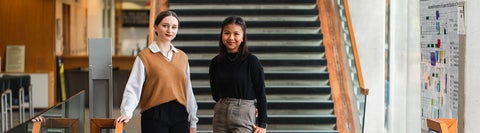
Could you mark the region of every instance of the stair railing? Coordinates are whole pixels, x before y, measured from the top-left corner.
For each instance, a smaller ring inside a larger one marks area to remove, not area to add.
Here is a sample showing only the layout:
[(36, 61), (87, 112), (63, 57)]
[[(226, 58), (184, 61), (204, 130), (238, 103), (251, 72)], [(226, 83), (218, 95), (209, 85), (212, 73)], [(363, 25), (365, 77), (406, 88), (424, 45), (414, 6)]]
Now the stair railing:
[(368, 90), (364, 84), (363, 78), (352, 25), (347, 0), (317, 0), (317, 4), (319, 9), (319, 17), (324, 38), (325, 54), (328, 62), (327, 67), (330, 74), (330, 82), (332, 89), (332, 98), (334, 101), (334, 110), (337, 117), (337, 129), (340, 132), (363, 132), (367, 96), (368, 94)]
[(364, 130), (364, 126), (366, 106), (367, 97), (369, 92), (369, 88), (366, 88), (363, 80), (363, 76), (360, 62), (356, 43), (354, 35), (354, 32), (349, 10), (348, 1), (346, 0), (340, 0), (337, 2), (339, 9), (340, 15), (342, 22), (342, 29), (345, 29), (343, 33), (345, 41), (348, 60), (351, 69), (352, 79), (354, 86), (354, 90), (357, 102), (359, 112), (359, 116), (362, 120), (360, 124), (361, 124), (362, 128), (362, 133)]

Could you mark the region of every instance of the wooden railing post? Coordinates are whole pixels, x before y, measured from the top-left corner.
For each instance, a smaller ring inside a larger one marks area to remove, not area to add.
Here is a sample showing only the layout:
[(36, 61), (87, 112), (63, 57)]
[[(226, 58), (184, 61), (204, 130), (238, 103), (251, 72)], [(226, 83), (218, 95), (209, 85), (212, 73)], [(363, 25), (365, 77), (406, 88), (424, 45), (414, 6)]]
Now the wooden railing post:
[(34, 122), (33, 125), (32, 129), (32, 133), (40, 133), (42, 126), (42, 124), (44, 124), (43, 127), (46, 128), (64, 128), (68, 130), (68, 133), (78, 133), (79, 131), (79, 119), (77, 118), (48, 118), (50, 119), (45, 119), (45, 122)]
[(122, 133), (123, 131), (124, 124), (122, 123), (115, 123), (115, 119), (109, 118), (95, 118), (90, 120), (90, 133), (101, 133), (101, 129), (115, 129), (115, 133)]

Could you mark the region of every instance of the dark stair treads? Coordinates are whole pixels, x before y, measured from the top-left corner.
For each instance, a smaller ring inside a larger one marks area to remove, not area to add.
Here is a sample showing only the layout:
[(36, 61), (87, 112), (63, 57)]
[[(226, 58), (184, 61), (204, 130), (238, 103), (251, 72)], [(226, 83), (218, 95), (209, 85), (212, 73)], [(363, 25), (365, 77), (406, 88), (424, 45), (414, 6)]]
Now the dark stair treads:
[[(267, 132), (270, 133), (338, 133), (338, 131), (334, 130), (331, 128), (326, 130), (318, 129), (306, 130), (309, 128), (301, 128), (297, 130), (293, 129), (271, 129), (272, 126), (276, 126), (274, 125), (269, 125), (267, 129)], [(199, 130), (201, 131), (197, 131), (197, 133), (213, 133), (213, 131), (209, 130)], [(297, 125), (299, 124), (293, 125), (295, 124), (290, 124), (289, 127), (301, 127)], [(311, 126), (310, 128), (312, 128)]]
[[(268, 124), (334, 124), (336, 123), (336, 119), (335, 115), (269, 115), (268, 118)], [(212, 122), (213, 116), (211, 115), (201, 115), (200, 117), (199, 115), (199, 120), (198, 124), (211, 124)]]
[[(264, 60), (260, 59), (260, 63), (261, 62), (263, 66), (311, 66), (326, 65), (326, 63), (327, 61), (323, 59), (317, 60), (304, 59), (288, 60), (280, 60), (266, 59)], [(208, 66), (210, 61), (211, 60), (189, 60), (189, 63), (191, 67), (194, 66)]]
[[(320, 22), (314, 22), (316, 21), (310, 22), (305, 22), (299, 21), (301, 22), (295, 21), (248, 21), (247, 23), (247, 27), (249, 28), (262, 27), (320, 27)], [(199, 22), (197, 21), (193, 22), (185, 21), (181, 21), (180, 24), (181, 28), (196, 28), (203, 27), (201, 28), (213, 27), (218, 28), (220, 29), (222, 21), (203, 21)]]
[[(320, 72), (322, 73), (265, 73), (265, 78), (266, 80), (283, 79), (299, 80), (310, 79), (328, 79), (329, 75), (329, 74), (325, 72)], [(208, 79), (209, 77), (208, 73), (191, 73), (191, 78), (192, 80), (197, 79)]]
[[(323, 47), (322, 40), (318, 39), (320, 40), (248, 40), (249, 49), (251, 47), (261, 46), (270, 47), (319, 47)], [(173, 43), (175, 47), (188, 47), (193, 46), (193, 47), (197, 46), (214, 47), (218, 47), (218, 46), (219, 41), (217, 40), (184, 40), (175, 40), (171, 42)], [(211, 53), (215, 53), (217, 52), (213, 52)]]
[[(280, 47), (268, 46), (247, 46), (249, 47), (249, 51), (255, 53), (288, 53), (307, 52), (324, 52), (324, 47), (322, 46), (305, 46), (301, 47), (297, 46), (284, 46)], [(187, 53), (214, 53), (218, 52), (218, 46), (176, 46), (176, 48), (178, 48), (186, 52)]]
[[(248, 34), (247, 32), (247, 40), (306, 40), (321, 39), (324, 37), (320, 34)], [(176, 39), (179, 40), (218, 40), (220, 36), (217, 34), (177, 34)]]
[(206, 1), (200, 0), (172, 0), (168, 2), (171, 4), (182, 4), (180, 3), (187, 4), (207, 4), (205, 3), (211, 4), (215, 3), (222, 4), (293, 4), (312, 3), (316, 3), (316, 0), (210, 0)]
[[(268, 124), (267, 128), (267, 132), (270, 133), (338, 133), (338, 131), (334, 130), (335, 128), (335, 124)], [(199, 130), (196, 132), (201, 133), (213, 133), (211, 124), (198, 124), (196, 128), (203, 129), (205, 130)], [(209, 117), (207, 116), (203, 116), (200, 118)]]
[[(331, 88), (328, 86), (278, 86), (268, 87), (267, 85), (266, 90), (267, 95), (276, 94), (322, 94), (330, 94), (331, 92)], [(211, 88), (209, 87), (203, 86), (205, 87), (195, 87), (193, 88), (194, 92), (194, 94), (199, 95), (210, 95), (211, 93)]]
[(226, 16), (237, 15), (241, 16), (248, 15), (317, 15), (319, 11), (314, 8), (315, 9), (299, 9), (295, 10), (289, 9), (266, 9), (260, 10), (250, 9), (214, 9), (198, 10), (192, 9), (194, 10), (183, 9), (173, 10), (177, 15), (182, 16), (191, 16), (207, 14), (212, 15), (228, 15)]
[(235, 15), (243, 17), (247, 24), (247, 36), (249, 51), (257, 56), (264, 68), (267, 98), (269, 133), (335, 133), (336, 118), (333, 112), (333, 102), (331, 98), (331, 88), (329, 84), (329, 75), (325, 66), (327, 62), (324, 56), (325, 49), (322, 44), (323, 37), (318, 16), (318, 10), (316, 6), (316, 0), (195, 0), (169, 0), (170, 8), (180, 16), (180, 29), (173, 43), (176, 47), (186, 52), (189, 57), (190, 73), (192, 85), (198, 106), (200, 119), (198, 129), (199, 133), (212, 133), (211, 125), (213, 114), (213, 108), (215, 104), (211, 97), (211, 91), (209, 81), (208, 69), (211, 59), (217, 55), (222, 21), (228, 16)]
[[(329, 109), (333, 108), (333, 102), (331, 101), (324, 101), (314, 100), (316, 101), (308, 100), (266, 100), (268, 101), (267, 105), (269, 110), (272, 109), (294, 109), (292, 108), (299, 109)], [(197, 101), (198, 107), (198, 108), (207, 109), (213, 109), (215, 103), (212, 99), (212, 101), (199, 101), (201, 100)]]

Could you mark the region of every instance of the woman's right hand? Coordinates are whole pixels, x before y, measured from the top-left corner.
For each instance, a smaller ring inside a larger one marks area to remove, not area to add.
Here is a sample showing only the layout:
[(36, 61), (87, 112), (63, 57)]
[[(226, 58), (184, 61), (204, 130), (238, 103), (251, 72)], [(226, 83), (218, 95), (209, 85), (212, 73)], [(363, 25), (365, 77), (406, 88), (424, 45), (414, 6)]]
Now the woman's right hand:
[(33, 117), (32, 122), (45, 122), (45, 118), (42, 116), (38, 116), (34, 118)]
[(119, 117), (115, 120), (115, 124), (116, 123), (120, 122), (125, 123), (129, 122), (130, 119), (126, 116), (123, 116), (123, 115)]

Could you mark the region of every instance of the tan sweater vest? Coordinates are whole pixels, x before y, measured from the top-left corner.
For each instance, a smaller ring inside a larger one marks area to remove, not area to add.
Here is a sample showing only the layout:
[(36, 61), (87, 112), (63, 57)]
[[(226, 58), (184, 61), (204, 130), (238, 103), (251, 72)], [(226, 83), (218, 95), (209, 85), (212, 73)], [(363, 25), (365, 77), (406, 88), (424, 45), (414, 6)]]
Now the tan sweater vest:
[(165, 59), (161, 53), (152, 53), (148, 48), (139, 53), (139, 56), (143, 63), (145, 67), (146, 76), (141, 95), (140, 102), (141, 112), (161, 104), (176, 100), (179, 103), (186, 107), (187, 106), (186, 101), (186, 73), (188, 62), (188, 58), (186, 54), (182, 51), (177, 49), (177, 52), (174, 53), (171, 61), (170, 62)]

